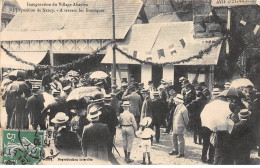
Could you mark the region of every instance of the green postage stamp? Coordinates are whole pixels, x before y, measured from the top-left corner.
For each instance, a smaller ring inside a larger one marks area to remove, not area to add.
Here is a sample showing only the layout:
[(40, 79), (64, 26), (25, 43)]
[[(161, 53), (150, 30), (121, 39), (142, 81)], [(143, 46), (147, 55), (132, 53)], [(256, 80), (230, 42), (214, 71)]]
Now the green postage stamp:
[(7, 165), (27, 165), (38, 164), (44, 156), (44, 132), (42, 131), (14, 130), (3, 130), (2, 135), (2, 159), (1, 163)]

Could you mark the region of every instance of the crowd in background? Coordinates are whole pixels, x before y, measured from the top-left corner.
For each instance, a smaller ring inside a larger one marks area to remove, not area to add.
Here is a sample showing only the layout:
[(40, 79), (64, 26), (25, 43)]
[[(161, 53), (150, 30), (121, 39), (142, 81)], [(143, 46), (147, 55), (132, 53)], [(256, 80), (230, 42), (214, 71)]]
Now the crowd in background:
[[(154, 143), (160, 143), (161, 128), (165, 128), (165, 133), (173, 133), (173, 149), (168, 155), (176, 155), (178, 158), (185, 157), (185, 136), (186, 130), (193, 132), (194, 143), (203, 145), (201, 156), (202, 162), (212, 164), (250, 164), (250, 151), (258, 146), (259, 151), (259, 104), (259, 96), (253, 86), (246, 86), (240, 92), (236, 92), (238, 96), (223, 94), (230, 90), (231, 83), (227, 82), (222, 88), (213, 88), (211, 93), (204, 82), (192, 84), (182, 76), (179, 80), (182, 87), (181, 92), (177, 94), (175, 86), (166, 80), (162, 79), (159, 87), (155, 88), (152, 80), (148, 82), (148, 88), (144, 88), (144, 84), (133, 81), (125, 82), (121, 82), (121, 88), (117, 90), (117, 93), (111, 93), (111, 78), (109, 77), (102, 79), (91, 79), (88, 74), (81, 76), (66, 76), (65, 70), (51, 75), (48, 70), (45, 72), (41, 79), (37, 73), (34, 77), (41, 80), (41, 86), (33, 86), (28, 80), (18, 77), (12, 77), (5, 73), (4, 77), (12, 81), (5, 84), (5, 90), (2, 97), (5, 101), (5, 105), (7, 116), (7, 123), (6, 128), (17, 129), (38, 129), (45, 130), (49, 127), (54, 127), (55, 133), (55, 142), (66, 155), (82, 155), (110, 161), (115, 160), (112, 151), (114, 144), (114, 137), (116, 133), (116, 127), (120, 126), (122, 132), (125, 160), (128, 164), (133, 161), (130, 157), (133, 140), (136, 136), (141, 138), (144, 155), (142, 164), (146, 164), (145, 160), (147, 153), (148, 160), (148, 164), (152, 164), (151, 160), (150, 147)], [(232, 113), (228, 117), (234, 123), (231, 131), (218, 129), (214, 130), (202, 125), (201, 114), (209, 106), (213, 106), (217, 109), (221, 102), (227, 102)], [(73, 101), (66, 101), (71, 92), (76, 88), (96, 86), (98, 91), (102, 93), (90, 98), (83, 98)], [(29, 89), (19, 90), (13, 91), (7, 88), (15, 81), (25, 82)], [(56, 102), (47, 106), (45, 105), (46, 99), (45, 93), (51, 95), (55, 98)]]

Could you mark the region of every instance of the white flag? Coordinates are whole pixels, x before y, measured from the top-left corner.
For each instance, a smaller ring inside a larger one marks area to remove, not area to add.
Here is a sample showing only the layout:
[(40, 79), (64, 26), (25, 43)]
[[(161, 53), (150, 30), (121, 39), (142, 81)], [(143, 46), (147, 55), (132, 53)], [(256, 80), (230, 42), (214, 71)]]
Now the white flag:
[(260, 27), (259, 25), (256, 25), (255, 29), (254, 30), (254, 34), (256, 35)]

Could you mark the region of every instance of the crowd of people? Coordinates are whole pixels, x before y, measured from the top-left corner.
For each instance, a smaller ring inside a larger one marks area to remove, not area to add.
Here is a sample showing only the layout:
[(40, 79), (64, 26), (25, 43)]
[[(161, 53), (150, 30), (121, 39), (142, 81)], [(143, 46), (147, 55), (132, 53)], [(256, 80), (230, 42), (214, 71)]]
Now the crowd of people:
[[(164, 133), (168, 134), (172, 132), (173, 144), (172, 150), (168, 155), (176, 155), (176, 158), (185, 157), (185, 135), (186, 131), (193, 132), (194, 143), (203, 145), (201, 156), (201, 161), (205, 163), (214, 164), (250, 164), (250, 151), (259, 147), (259, 118), (260, 114), (259, 109), (259, 98), (253, 86), (245, 86), (241, 90), (230, 88), (231, 83), (227, 82), (222, 88), (213, 88), (211, 93), (204, 82), (192, 84), (182, 76), (179, 80), (182, 87), (181, 92), (177, 93), (174, 85), (166, 80), (161, 80), (161, 84), (157, 89), (154, 85), (152, 80), (148, 82), (148, 88), (144, 88), (144, 84), (133, 81), (125, 82), (121, 82), (121, 88), (117, 90), (117, 93), (111, 93), (110, 79), (90, 79), (89, 74), (77, 79), (74, 77), (66, 77), (65, 72), (57, 73), (50, 75), (49, 71), (45, 71), (42, 80), (41, 86), (34, 86), (24, 79), (18, 78), (10, 78), (11, 82), (5, 85), (5, 91), (2, 97), (5, 101), (5, 105), (7, 116), (7, 123), (6, 128), (17, 129), (27, 129), (31, 128), (35, 130), (39, 129), (44, 130), (53, 126), (55, 131), (55, 143), (63, 153), (67, 155), (84, 156), (113, 161), (115, 159), (112, 153), (112, 147), (116, 148), (114, 144), (117, 126), (121, 127), (125, 160), (128, 164), (134, 161), (130, 158), (134, 138), (137, 137), (141, 139), (141, 146), (143, 154), (143, 159), (142, 164), (146, 164), (146, 154), (148, 159), (148, 164), (152, 164), (151, 157), (151, 146), (155, 143), (160, 143), (161, 128), (166, 128)], [(229, 109), (232, 113), (227, 117), (232, 123), (232, 129), (224, 129), (217, 127), (212, 129), (204, 125), (202, 119), (202, 113), (213, 107), (217, 109), (221, 102), (228, 103)], [(98, 91), (102, 93), (90, 98), (83, 97), (77, 100), (67, 101), (67, 98), (74, 89), (96, 85)], [(8, 88), (15, 80), (22, 81), (28, 85), (29, 90), (24, 89), (12, 90)], [(45, 94), (52, 95), (55, 99), (56, 103), (46, 105)], [(9, 78), (7, 73), (4, 78)], [(233, 90), (234, 94), (230, 94)]]

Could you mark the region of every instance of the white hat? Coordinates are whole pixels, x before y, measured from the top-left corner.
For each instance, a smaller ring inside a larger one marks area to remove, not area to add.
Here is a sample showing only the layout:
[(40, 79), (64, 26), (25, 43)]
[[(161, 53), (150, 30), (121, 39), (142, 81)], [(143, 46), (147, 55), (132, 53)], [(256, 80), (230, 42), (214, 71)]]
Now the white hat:
[(68, 121), (69, 119), (69, 117), (63, 112), (59, 112), (54, 116), (56, 117), (51, 120), (52, 123), (59, 123), (57, 124), (61, 123), (64, 123)]
[(216, 95), (215, 96), (220, 94), (220, 92), (221, 92), (219, 88), (213, 88), (212, 93), (212, 95)]
[(175, 98), (174, 96), (174, 101), (177, 102), (183, 103), (183, 95), (179, 94), (177, 94)]
[(100, 107), (95, 105), (93, 106), (89, 109), (89, 113), (87, 117), (88, 119), (92, 119), (97, 117), (102, 114), (100, 110)]
[(150, 117), (145, 117), (145, 119), (144, 117), (140, 123), (141, 126), (145, 126), (148, 127), (152, 122), (152, 118)]
[(122, 105), (123, 106), (130, 106), (130, 102), (128, 101), (124, 101)]

